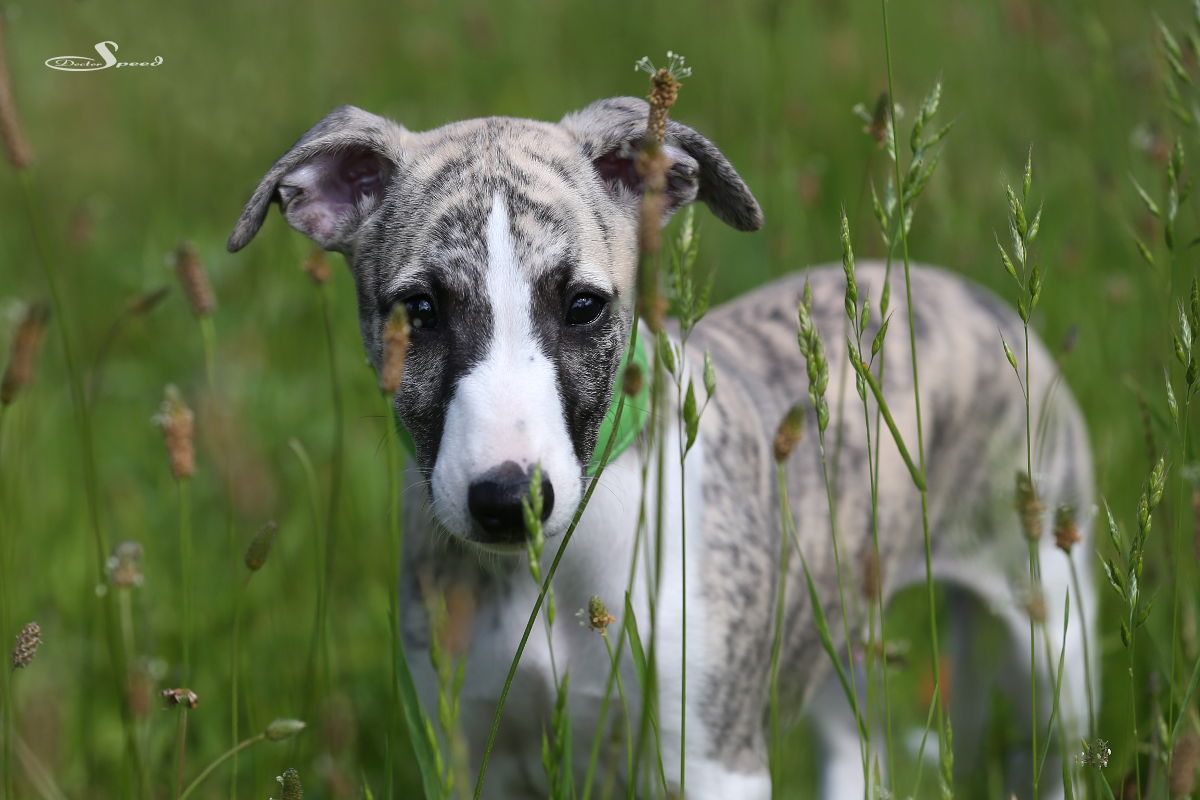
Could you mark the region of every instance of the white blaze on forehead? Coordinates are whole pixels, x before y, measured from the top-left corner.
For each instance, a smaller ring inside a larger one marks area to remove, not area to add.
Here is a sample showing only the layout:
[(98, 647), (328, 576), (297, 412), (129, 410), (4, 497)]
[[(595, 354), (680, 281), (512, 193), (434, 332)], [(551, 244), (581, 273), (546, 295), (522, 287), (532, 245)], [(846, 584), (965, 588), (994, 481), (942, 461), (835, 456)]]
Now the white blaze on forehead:
[(564, 528), (580, 498), (579, 466), (566, 424), (555, 367), (541, 350), (532, 317), (532, 288), (517, 259), (504, 198), (495, 194), (485, 228), (487, 259), (484, 285), (479, 287), (491, 308), (492, 328), (483, 359), (459, 378), (446, 414), (442, 440), (433, 472), (434, 507), (443, 524), (456, 533), (466, 534), (472, 524), (466, 502), (469, 486), (486, 472), (510, 460), (528, 469), (538, 462), (554, 487), (555, 501), (552, 515), (547, 521), (548, 533)]

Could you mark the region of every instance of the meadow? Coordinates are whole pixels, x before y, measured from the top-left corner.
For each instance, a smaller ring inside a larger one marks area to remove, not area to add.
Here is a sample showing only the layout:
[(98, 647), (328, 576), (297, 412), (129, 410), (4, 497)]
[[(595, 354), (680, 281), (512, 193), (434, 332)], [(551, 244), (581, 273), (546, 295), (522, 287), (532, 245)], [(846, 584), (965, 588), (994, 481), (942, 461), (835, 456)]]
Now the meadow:
[[(941, 81), (940, 123), (954, 121), (916, 208), (908, 244), (913, 260), (943, 265), (1018, 300), (995, 243), (1009, 236), (1007, 183), (1019, 188), (1030, 151), (1036, 176), (1030, 208), (1045, 204), (1035, 250), (1044, 282), (1029, 324), (1055, 350), (1091, 428), (1098, 490), (1127, 539), (1139, 530), (1138, 506), (1155, 463), (1165, 460), (1166, 484), (1138, 567), (1149, 614), (1122, 642), (1128, 608), (1103, 578), (1101, 561), (1118, 555), (1097, 514), (1100, 694), (1095, 732), (1113, 752), (1079, 787), (1081, 797), (1169, 797), (1174, 746), (1200, 730), (1189, 679), (1199, 654), (1200, 464), (1196, 464), (1189, 372), (1200, 207), (1187, 191), (1200, 153), (1200, 22), (1187, 2), (898, 0), (889, 4), (890, 78), (880, 4), (826, 0), (668, 3), (470, 2), (321, 3), (310, 0), (161, 4), (41, 0), (0, 3), (13, 98), (32, 157), (28, 167), (0, 166), (0, 367), (36, 303), (51, 308), (33, 378), (0, 412), (0, 639), (7, 648), (26, 622), (37, 620), (42, 642), (30, 665), (10, 672), (0, 704), (5, 721), (0, 792), (19, 798), (177, 797), (181, 738), (185, 784), (239, 740), (265, 732), (274, 719), (303, 719), (306, 729), (281, 741), (256, 742), (219, 767), (194, 797), (275, 797), (283, 769), (296, 768), (310, 798), (418, 797), (422, 786), (405, 727), (391, 711), (389, 512), (396, 484), (375, 374), (364, 364), (352, 283), (337, 254), (316, 263), (308, 243), (273, 212), (252, 247), (231, 256), (224, 241), (260, 175), (302, 132), (334, 106), (349, 102), (421, 130), (463, 118), (496, 114), (554, 120), (601, 97), (648, 91), (634, 61), (678, 50), (694, 69), (672, 113), (716, 142), (754, 190), (768, 221), (756, 235), (725, 229), (701, 206), (699, 269), (713, 272), (716, 302), (789, 271), (841, 259), (843, 209), (859, 259), (886, 256), (871, 200), (893, 173), (874, 110), (891, 83), (903, 152), (923, 98)], [(911, 656), (893, 667), (898, 713), (920, 727), (929, 702), (928, 613), (920, 592), (896, 601), (890, 632)], [(159, 423), (170, 385), (195, 414), (194, 475), (174, 476)], [(816, 756), (803, 726), (788, 736), (780, 797), (816, 797)], [(961, 778), (959, 797), (1001, 798), (999, 748), (1017, 722), (998, 714), (980, 768)], [(117, 41), (121, 58), (162, 64), (76, 73), (47, 69), (45, 60)], [(181, 252), (209, 276), (216, 304), (198, 318), (176, 276)], [(265, 529), (275, 537), (264, 564), (251, 571), (243, 553)], [(166, 708), (161, 689), (190, 688), (198, 699)], [(898, 776), (895, 797), (910, 795), (912, 766)], [(937, 796), (936, 768), (929, 770), (918, 796)], [(230, 708), (233, 664), (240, 664), (237, 712)]]

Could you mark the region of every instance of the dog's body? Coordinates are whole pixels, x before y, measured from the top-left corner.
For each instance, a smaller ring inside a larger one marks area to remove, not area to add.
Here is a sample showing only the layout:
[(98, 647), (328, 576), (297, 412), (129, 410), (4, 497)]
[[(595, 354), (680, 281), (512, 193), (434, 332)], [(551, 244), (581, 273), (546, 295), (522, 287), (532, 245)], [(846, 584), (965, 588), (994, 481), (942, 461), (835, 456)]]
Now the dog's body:
[[(425, 327), (415, 332), (396, 408), (416, 443), (402, 580), (406, 647), (428, 710), (437, 708), (426, 600), (434, 587), (444, 592), (466, 664), (459, 723), (477, 767), (511, 659), (539, 589), (530, 576), (518, 506), (534, 462), (543, 467), (547, 564), (578, 504), (631, 321), (638, 181), (630, 176), (627, 145), (643, 135), (645, 103), (605, 100), (554, 125), (507, 119), (474, 120), (419, 135), (356, 109), (340, 109), (314, 128), (268, 173), (229, 242), (235, 250), (253, 237), (271, 199), (279, 198), (290, 222), (328, 248), (346, 252), (358, 285), (364, 343), (378, 367), (382, 324), (392, 303), (404, 302)], [(771, 441), (780, 419), (809, 388), (796, 340), (796, 309), (806, 280), (812, 285), (814, 314), (830, 360), (828, 448), (837, 500), (837, 536), (852, 638), (860, 635), (869, 611), (859, 587), (873, 546), (866, 418), (875, 436), (876, 412), (864, 415), (844, 353), (843, 277), (839, 266), (786, 278), (709, 313), (687, 343), (694, 374), (704, 348), (712, 352), (718, 383), (686, 463), (686, 538), (682, 536), (679, 465), (664, 458), (662, 574), (654, 610), (647, 591), (648, 552), (640, 553), (630, 602), (646, 642), (655, 619), (660, 750), (668, 785), (679, 784), (681, 721), (686, 718), (686, 792), (692, 798), (769, 797), (764, 726), (780, 547), (780, 519)], [(1014, 475), (1025, 468), (1025, 400), (998, 341), (1021, 342), (1021, 322), (1002, 302), (950, 274), (916, 266), (912, 272), (913, 315), (919, 361), (934, 578), (970, 591), (1006, 623), (1012, 637), (1014, 703), (1028, 697), (1027, 547), (1014, 503)], [(604, 641), (573, 618), (597, 594), (622, 625), (648, 450), (644, 441), (620, 454), (606, 469), (556, 574), (552, 657), (543, 626), (535, 627), (508, 699), (485, 785), (489, 798), (546, 796), (541, 742), (555, 703), (555, 675), (570, 674), (570, 716), (581, 778), (611, 667)], [(1040, 542), (1046, 626), (1058, 648), (1070, 566), (1047, 533), (1058, 506), (1091, 510), (1091, 466), (1084, 423), (1069, 393), (1058, 385), (1054, 361), (1035, 340), (1029, 349), (1037, 490), (1045, 505)], [(818, 640), (799, 559), (792, 558), (786, 589), (786, 629), (780, 669), (782, 698), (792, 712), (807, 702), (826, 746), (825, 797), (863, 797), (865, 788), (854, 721), (830, 683), (831, 666)], [(925, 578), (920, 498), (887, 428), (880, 428), (878, 532), (884, 598)], [(804, 438), (788, 461), (788, 494), (802, 550), (835, 636), (843, 629), (838, 583), (814, 416), (809, 413)], [(693, 130), (672, 122), (667, 213), (698, 196), (729, 224), (750, 230), (762, 224), (756, 202), (720, 152)], [(904, 286), (898, 266), (892, 276), (892, 319), (885, 346), (884, 394), (915, 459), (917, 434)], [(1062, 708), (1069, 730), (1080, 731), (1087, 712), (1082, 635), (1095, 610), (1084, 542), (1076, 551), (1083, 597), (1072, 597)], [(884, 273), (881, 264), (859, 266), (860, 294), (880, 298)], [(635, 727), (641, 704), (628, 646), (622, 679)], [(1039, 643), (1040, 695), (1049, 696), (1051, 659)], [(614, 697), (608, 728), (620, 734), (625, 724)], [(683, 590), (686, 569), (687, 653), (683, 654)], [(657, 491), (651, 477), (647, 518), (654, 520)], [(668, 426), (667, 454), (677, 453), (676, 426)], [(686, 709), (682, 708), (681, 659), (687, 663)]]

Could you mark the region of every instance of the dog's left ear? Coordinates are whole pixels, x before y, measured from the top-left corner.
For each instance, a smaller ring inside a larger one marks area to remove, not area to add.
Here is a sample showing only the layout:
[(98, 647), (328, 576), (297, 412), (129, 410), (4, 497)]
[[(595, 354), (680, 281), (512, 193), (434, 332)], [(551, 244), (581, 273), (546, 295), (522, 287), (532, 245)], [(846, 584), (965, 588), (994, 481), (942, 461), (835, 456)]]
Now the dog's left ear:
[(247, 203), (228, 240), (227, 247), (233, 253), (250, 242), (263, 223), (271, 202), (277, 201), (290, 225), (307, 235), (327, 250), (348, 250), (363, 219), (383, 194), (398, 165), (406, 129), (392, 121), (347, 104), (329, 113), (300, 138), (268, 171)]
[[(663, 224), (678, 209), (696, 199), (704, 201), (717, 217), (738, 230), (756, 231), (764, 224), (761, 209), (746, 184), (725, 156), (712, 142), (690, 127), (671, 119), (667, 128), (665, 151), (671, 162), (667, 177), (667, 200)], [(639, 203), (642, 193), (642, 181), (636, 170), (637, 150), (646, 134), (649, 105), (645, 100), (632, 97), (616, 97), (598, 101), (563, 118), (560, 123), (574, 135), (613, 196), (629, 205)]]

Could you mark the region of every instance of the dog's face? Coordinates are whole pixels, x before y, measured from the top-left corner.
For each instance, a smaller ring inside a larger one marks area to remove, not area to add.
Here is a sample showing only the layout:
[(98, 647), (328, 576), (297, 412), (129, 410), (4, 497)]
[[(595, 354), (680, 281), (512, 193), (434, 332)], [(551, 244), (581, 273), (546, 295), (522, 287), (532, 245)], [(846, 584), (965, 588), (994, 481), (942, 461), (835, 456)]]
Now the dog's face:
[[(377, 369), (383, 356), (382, 334), (394, 304), (404, 304), (413, 329), (401, 385), (393, 404), (415, 443), (417, 464), (428, 480), (434, 516), (449, 533), (498, 550), (524, 548), (521, 501), (535, 464), (542, 468), (547, 536), (564, 531), (581, 499), (586, 469), (612, 395), (617, 368), (631, 328), (637, 252), (636, 234), (641, 185), (635, 166), (636, 149), (646, 130), (647, 103), (629, 97), (598, 102), (553, 124), (506, 118), (475, 119), (420, 133), (351, 106), (339, 108), (317, 123), (271, 168), (248, 203), (229, 240), (230, 251), (244, 247), (260, 228), (270, 203), (277, 200), (289, 223), (327, 249), (344, 252), (356, 282), (361, 331), (368, 356)], [(732, 166), (709, 141), (688, 127), (671, 122), (666, 151), (671, 160), (664, 218), (699, 196), (726, 222), (745, 231), (759, 228), (762, 220), (758, 205)]]

